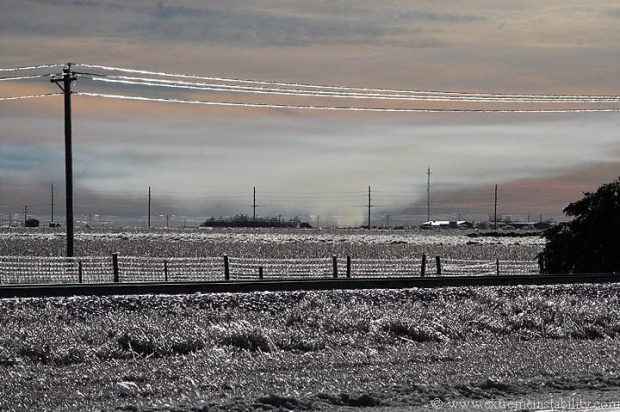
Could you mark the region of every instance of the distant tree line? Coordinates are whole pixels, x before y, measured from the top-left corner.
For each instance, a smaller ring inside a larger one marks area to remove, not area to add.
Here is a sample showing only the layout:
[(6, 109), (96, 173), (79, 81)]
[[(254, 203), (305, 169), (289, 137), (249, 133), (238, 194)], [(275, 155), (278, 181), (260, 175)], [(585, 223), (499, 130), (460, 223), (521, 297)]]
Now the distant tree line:
[(245, 228), (249, 227), (270, 228), (286, 228), (309, 227), (311, 226), (307, 223), (303, 223), (298, 217), (288, 219), (284, 219), (280, 217), (260, 217), (255, 220), (243, 214), (239, 214), (231, 217), (220, 217), (218, 218), (212, 217), (204, 221), (200, 226), (203, 227), (240, 227)]

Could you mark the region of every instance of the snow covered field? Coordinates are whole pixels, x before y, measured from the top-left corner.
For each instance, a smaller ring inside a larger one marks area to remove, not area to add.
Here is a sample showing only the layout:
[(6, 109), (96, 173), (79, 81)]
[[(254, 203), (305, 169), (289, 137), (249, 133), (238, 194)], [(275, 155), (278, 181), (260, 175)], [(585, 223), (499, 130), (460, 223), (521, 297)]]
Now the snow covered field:
[[(203, 295), (90, 297), (0, 300), (0, 322), (3, 326), (0, 344), (0, 411), (75, 411), (79, 410), (156, 412), (304, 410), (311, 411), (415, 411), (446, 410), (527, 411), (610, 410), (620, 394), (620, 287), (616, 285), (577, 285), (308, 292), (275, 292)], [(611, 406), (605, 409), (580, 407), (587, 404)]]
[[(456, 259), (481, 259), (532, 260), (544, 247), (544, 240), (538, 236), (502, 237), (481, 236), (475, 237), (467, 236), (472, 232), (458, 231), (411, 231), (315, 230), (177, 230), (154, 229), (146, 230), (104, 231), (100, 230), (82, 231), (75, 234), (76, 256), (98, 256), (116, 253), (129, 256), (201, 257), (230, 255), (239, 257), (268, 258), (297, 258), (343, 256), (366, 258), (404, 258), (419, 257), (424, 253), (430, 256), (439, 256)], [(12, 255), (43, 256), (63, 256), (66, 240), (62, 230), (18, 230), (0, 229), (0, 256)]]

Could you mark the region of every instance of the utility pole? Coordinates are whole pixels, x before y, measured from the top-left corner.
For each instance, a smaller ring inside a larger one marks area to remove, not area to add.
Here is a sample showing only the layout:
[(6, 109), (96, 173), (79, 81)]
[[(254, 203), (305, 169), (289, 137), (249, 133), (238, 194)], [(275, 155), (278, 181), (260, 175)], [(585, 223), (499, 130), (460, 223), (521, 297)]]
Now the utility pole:
[(494, 230), (498, 231), (497, 230), (497, 208), (498, 190), (498, 186), (496, 183), (495, 188), (495, 192), (494, 211)]
[(431, 172), (430, 167), (428, 167), (427, 174), (427, 221), (430, 221), (430, 205), (431, 179)]
[(75, 73), (71, 71), (71, 63), (67, 63), (62, 73), (53, 77), (50, 81), (57, 84), (64, 93), (65, 138), (65, 173), (66, 195), (66, 220), (67, 248), (66, 253), (67, 257), (74, 257), (74, 228), (73, 205), (73, 179), (72, 156), (72, 138), (71, 103), (71, 83), (77, 80)]
[(253, 187), (253, 225), (255, 229), (256, 227), (256, 187)]
[(26, 204), (24, 207), (24, 227), (26, 227), (26, 224), (28, 212), (28, 207)]
[(52, 183), (51, 186), (51, 205), (50, 203), (51, 209), (51, 219), (50, 223), (52, 224), (53, 227), (54, 219), (54, 187)]
[(151, 188), (149, 185), (148, 190), (148, 228), (152, 227), (151, 226)]
[(371, 227), (371, 186), (369, 186), (368, 189), (368, 228), (370, 231)]

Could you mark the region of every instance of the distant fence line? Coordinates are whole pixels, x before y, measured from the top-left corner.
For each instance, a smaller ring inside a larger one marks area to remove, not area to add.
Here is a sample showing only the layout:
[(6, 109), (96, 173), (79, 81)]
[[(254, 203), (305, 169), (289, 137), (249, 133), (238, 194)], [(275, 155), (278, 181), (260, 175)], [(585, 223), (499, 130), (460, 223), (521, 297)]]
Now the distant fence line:
[(534, 275), (540, 273), (538, 264), (534, 261), (472, 260), (445, 259), (438, 256), (431, 260), (425, 255), (418, 259), (364, 259), (347, 257), (283, 259), (238, 258), (226, 256), (220, 257), (178, 258), (121, 256), (114, 254), (110, 257), (44, 257), (10, 256), (0, 257), (0, 284), (84, 283), (210, 281), (221, 281), (273, 279), (319, 279), (344, 277), (369, 278), (432, 276)]

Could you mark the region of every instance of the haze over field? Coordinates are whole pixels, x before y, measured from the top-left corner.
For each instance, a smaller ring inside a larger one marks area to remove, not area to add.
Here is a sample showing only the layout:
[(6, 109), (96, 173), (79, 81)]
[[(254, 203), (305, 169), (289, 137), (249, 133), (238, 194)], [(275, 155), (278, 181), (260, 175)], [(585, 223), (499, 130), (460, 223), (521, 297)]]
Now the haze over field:
[[(363, 224), (368, 185), (373, 187), (373, 213), (426, 217), (426, 169), (432, 168), (433, 214), (488, 215), (492, 210), (494, 184), (500, 185), (500, 213), (561, 218), (562, 207), (620, 174), (619, 113), (377, 113), (323, 112), (282, 109), (194, 106), (73, 96), (76, 214), (144, 215), (147, 187), (154, 188), (153, 214), (201, 215), (251, 214), (252, 187), (257, 186), (259, 214), (294, 216)], [(178, 73), (300, 83), (343, 85), (370, 88), (540, 94), (620, 95), (620, 7), (608, 1), (452, 1), (276, 1), (96, 1), (7, 0), (0, 18), (0, 69), (42, 63), (77, 62)], [(26, 204), (33, 215), (47, 219), (50, 183), (57, 188), (58, 216), (62, 214), (62, 189), (64, 178), (62, 96), (20, 101), (0, 101), (0, 215), (21, 212)], [(47, 79), (0, 83), (0, 96), (14, 96), (58, 91)], [(101, 85), (81, 77), (74, 90), (127, 94), (151, 93), (135, 85)], [(268, 98), (209, 92), (209, 100), (265, 102)], [(317, 99), (280, 96), (268, 101), (286, 104), (314, 104)], [(160, 96), (205, 99), (195, 91), (160, 92)], [(420, 102), (415, 107), (452, 108), (457, 104)], [(580, 105), (540, 105), (533, 108), (572, 108)], [(332, 105), (359, 104), (343, 98)], [(472, 104), (467, 108), (490, 108), (487, 104)], [(382, 101), (365, 103), (371, 106), (390, 105)]]

